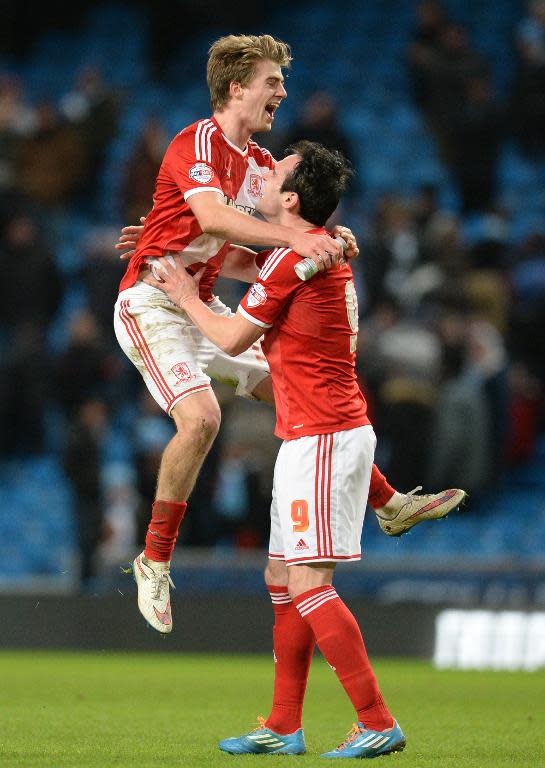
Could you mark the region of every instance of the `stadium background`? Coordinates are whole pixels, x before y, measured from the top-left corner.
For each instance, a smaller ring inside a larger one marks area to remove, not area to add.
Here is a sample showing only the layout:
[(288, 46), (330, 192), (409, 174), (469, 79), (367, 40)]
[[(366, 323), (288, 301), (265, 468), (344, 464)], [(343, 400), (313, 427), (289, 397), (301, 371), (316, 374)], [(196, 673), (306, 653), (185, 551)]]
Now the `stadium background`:
[[(192, 497), (174, 563), (174, 605), (181, 623), (168, 645), (140, 627), (132, 581), (120, 572), (140, 549), (160, 453), (173, 428), (146, 395), (138, 377), (118, 349), (111, 327), (112, 306), (124, 267), (113, 249), (121, 225), (136, 222), (149, 208), (156, 171), (169, 136), (209, 111), (204, 72), (208, 45), (222, 33), (267, 31), (291, 43), (295, 60), (287, 81), (288, 97), (277, 114), (273, 134), (257, 138), (279, 156), (291, 139), (309, 137), (344, 150), (358, 173), (335, 220), (350, 226), (360, 239), (361, 256), (354, 266), (360, 302), (359, 372), (379, 435), (377, 462), (398, 489), (462, 486), (472, 494), (468, 510), (441, 523), (421, 526), (398, 541), (383, 536), (370, 513), (365, 522), (363, 563), (339, 571), (338, 587), (364, 619), (370, 652), (431, 657), (436, 615), (441, 608), (537, 611), (545, 606), (545, 421), (545, 14), (542, 3), (446, 0), (440, 4), (388, 0), (362, 3), (270, 3), (78, 3), (56, 14), (51, 8), (4, 1), (0, 58), (0, 249), (3, 273), (0, 289), (0, 601), (5, 625), (0, 644), (9, 647), (160, 648), (206, 650), (266, 650), (270, 642), (270, 608), (264, 597), (261, 578), (273, 463), (278, 444), (272, 436), (273, 414), (267, 407), (235, 400), (227, 386), (215, 386), (224, 411), (221, 432)], [(235, 307), (243, 288), (222, 280), (217, 293)]]

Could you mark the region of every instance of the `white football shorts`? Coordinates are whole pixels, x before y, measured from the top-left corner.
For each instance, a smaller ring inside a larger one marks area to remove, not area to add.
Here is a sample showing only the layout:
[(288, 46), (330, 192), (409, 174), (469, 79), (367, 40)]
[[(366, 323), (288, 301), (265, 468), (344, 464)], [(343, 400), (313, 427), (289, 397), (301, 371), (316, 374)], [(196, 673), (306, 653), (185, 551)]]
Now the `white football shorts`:
[(369, 425), (329, 434), (310, 436), (283, 442), (279, 450), (274, 473), (269, 558), (285, 561), (286, 565), (354, 560), (361, 559), (361, 538), (376, 442), (375, 432)]
[[(231, 357), (219, 349), (203, 336), (183, 311), (158, 289), (139, 280), (135, 285), (121, 292), (118, 297), (114, 312), (114, 328), (117, 339), (123, 351), (140, 372), (148, 389), (161, 408), (169, 414), (178, 402), (193, 393), (210, 388), (210, 378), (230, 384), (235, 387), (237, 395), (250, 398), (254, 389), (270, 372), (259, 342), (237, 357)], [(218, 315), (232, 316), (233, 312), (215, 297), (207, 306)]]

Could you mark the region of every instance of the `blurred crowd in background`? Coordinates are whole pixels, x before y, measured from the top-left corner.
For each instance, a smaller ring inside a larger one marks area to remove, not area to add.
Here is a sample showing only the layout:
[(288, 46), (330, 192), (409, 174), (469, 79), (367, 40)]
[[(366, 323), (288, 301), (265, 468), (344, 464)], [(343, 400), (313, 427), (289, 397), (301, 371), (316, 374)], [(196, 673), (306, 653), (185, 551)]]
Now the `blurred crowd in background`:
[[(506, 145), (532, 167), (545, 170), (545, 1), (520, 5), (520, 17), (512, 29), (512, 69), (504, 91), (494, 86), (493, 62), (479, 51), (465, 26), (439, 2), (407, 3), (412, 20), (407, 41), (395, 62), (410, 86), (406, 102), (423, 123), (428, 141), (435, 146), (451, 194), (446, 198), (440, 181), (424, 178), (409, 191), (371, 188), (360, 171), (334, 221), (350, 226), (358, 237), (361, 254), (354, 266), (360, 313), (358, 372), (378, 438), (376, 461), (394, 486), (403, 492), (420, 483), (429, 491), (456, 485), (470, 491), (473, 511), (509, 469), (531, 459), (544, 428), (545, 346), (545, 193), (531, 205), (542, 217), (513, 237), (517, 216), (501, 198), (499, 164)], [(54, 457), (70, 490), (83, 581), (90, 579), (100, 565), (117, 563), (142, 542), (153, 496), (159, 457), (173, 430), (119, 349), (112, 330), (112, 311), (124, 266), (113, 247), (121, 225), (135, 223), (150, 210), (157, 170), (173, 130), (152, 107), (142, 118), (111, 188), (111, 217), (102, 215), (107, 157), (122, 130), (131, 95), (109, 79), (104, 69), (87, 63), (78, 69), (69, 88), (56, 98), (31, 88), (16, 66), (0, 68), (0, 256), (4, 276), (0, 284), (0, 458), (5, 467), (43, 455)], [(228, 386), (214, 385), (222, 406), (223, 426), (192, 497), (181, 540), (193, 546), (263, 547), (267, 539), (269, 500), (277, 441), (272, 435), (274, 415), (268, 407), (235, 399)], [(363, 150), (346, 124), (352, 105), (338, 99), (334, 80), (324, 73), (323, 86), (305, 94), (279, 129), (257, 139), (279, 157), (291, 141), (304, 137), (340, 150), (361, 170)], [(161, 31), (150, 21), (144, 32), (151, 39), (147, 83), (160, 82), (168, 63), (155, 38)], [(218, 295), (235, 309), (245, 287), (220, 279)], [(206, 94), (203, 70), (193, 84)], [(72, 251), (62, 245), (68, 229)], [(5, 61), (17, 61), (11, 50)]]

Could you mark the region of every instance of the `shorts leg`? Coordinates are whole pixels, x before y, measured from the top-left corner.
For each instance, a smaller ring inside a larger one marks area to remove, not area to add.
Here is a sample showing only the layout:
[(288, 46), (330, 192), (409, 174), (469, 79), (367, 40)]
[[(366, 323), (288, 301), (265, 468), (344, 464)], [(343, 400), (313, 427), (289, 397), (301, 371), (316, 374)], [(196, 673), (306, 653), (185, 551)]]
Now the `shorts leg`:
[(284, 442), (278, 455), (274, 481), (275, 505), (281, 533), (282, 549), (277, 543), (279, 535), (271, 522), (271, 554), (282, 553), (287, 565), (327, 561), (336, 562), (361, 559), (361, 538), (376, 440), (372, 426), (366, 426), (329, 434), (306, 437)]
[(140, 282), (134, 286), (120, 293), (114, 309), (114, 328), (119, 344), (127, 356), (140, 372), (148, 389), (160, 407), (169, 414), (178, 402), (193, 393), (210, 389), (210, 379), (199, 366), (199, 355), (203, 337), (183, 312), (159, 290)]
[(284, 551), (284, 544), (278, 506), (277, 494), (275, 488), (283, 484), (283, 478), (280, 477), (280, 472), (284, 471), (285, 465), (284, 461), (278, 461), (285, 444), (284, 442), (280, 448), (276, 463), (275, 464), (270, 518), (269, 559), (280, 560), (285, 560)]

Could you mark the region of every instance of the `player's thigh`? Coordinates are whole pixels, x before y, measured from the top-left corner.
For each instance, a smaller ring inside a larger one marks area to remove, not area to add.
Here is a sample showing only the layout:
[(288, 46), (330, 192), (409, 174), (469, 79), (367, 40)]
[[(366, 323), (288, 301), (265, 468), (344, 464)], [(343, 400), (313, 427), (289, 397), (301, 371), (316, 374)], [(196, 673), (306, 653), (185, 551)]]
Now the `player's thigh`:
[(140, 282), (119, 294), (114, 311), (114, 331), (122, 349), (141, 374), (148, 389), (161, 408), (170, 414), (175, 406), (189, 395), (210, 389), (210, 380), (199, 364), (199, 346), (202, 341), (202, 335), (190, 322), (185, 313), (174, 305), (161, 291)]
[[(274, 484), (276, 515), (278, 519), (276, 549), (282, 553), (287, 564), (330, 562), (359, 559), (361, 555), (361, 538), (376, 440), (372, 427), (366, 426), (329, 434), (306, 437), (283, 443), (278, 454)], [(277, 544), (281, 537), (282, 545)]]

